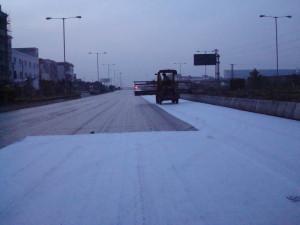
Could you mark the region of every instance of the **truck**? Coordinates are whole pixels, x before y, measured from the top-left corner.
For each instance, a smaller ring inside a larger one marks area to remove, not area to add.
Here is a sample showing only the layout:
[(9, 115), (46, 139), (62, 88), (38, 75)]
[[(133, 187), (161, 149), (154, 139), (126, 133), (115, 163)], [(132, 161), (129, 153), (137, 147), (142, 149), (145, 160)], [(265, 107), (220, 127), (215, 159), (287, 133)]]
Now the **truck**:
[(170, 69), (166, 69), (164, 70), (160, 70), (155, 74), (156, 76), (156, 80), (150, 81), (134, 81), (134, 92), (135, 96), (148, 95), (155, 95), (156, 97), (156, 103), (158, 104), (162, 104), (162, 102), (167, 100), (171, 100), (173, 104), (178, 104), (179, 102), (180, 95), (178, 87), (177, 76), (177, 71), (175, 70)]

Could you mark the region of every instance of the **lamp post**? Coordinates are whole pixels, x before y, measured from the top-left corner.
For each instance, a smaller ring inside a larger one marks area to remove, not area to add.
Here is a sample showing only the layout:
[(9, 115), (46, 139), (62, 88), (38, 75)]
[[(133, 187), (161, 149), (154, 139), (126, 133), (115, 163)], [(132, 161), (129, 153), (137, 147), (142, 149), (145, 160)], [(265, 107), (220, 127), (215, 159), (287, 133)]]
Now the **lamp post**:
[(114, 70), (114, 72), (113, 76), (114, 74), (113, 79), (113, 83), (112, 81), (113, 85), (117, 86), (116, 85), (116, 82), (117, 84), (116, 79), (116, 74), (117, 70)]
[(99, 55), (103, 54), (103, 55), (108, 53), (106, 52), (90, 52), (87, 54), (95, 54), (97, 58), (97, 74), (98, 82), (100, 82), (100, 75), (99, 72), (100, 74), (99, 69)]
[(62, 20), (63, 24), (63, 47), (64, 59), (64, 63), (66, 62), (66, 58), (65, 43), (65, 20), (70, 19), (75, 19), (75, 18), (79, 19), (83, 18), (80, 16), (76, 16), (74, 17), (46, 17), (46, 20), (50, 20), (54, 19), (58, 20)]
[(119, 73), (120, 85), (120, 89), (122, 89), (122, 72)]
[(182, 65), (188, 64), (184, 62), (177, 62), (173, 64), (178, 65), (179, 65), (179, 72), (181, 76), (182, 74), (181, 75), (182, 70)]
[(111, 83), (110, 80), (110, 66), (114, 66), (117, 64), (102, 64), (103, 66), (107, 66), (108, 68), (107, 75), (108, 73), (109, 85)]
[[(64, 80), (66, 77), (66, 55), (65, 38), (65, 20), (70, 19), (80, 19), (83, 17), (79, 16), (74, 16), (76, 17), (46, 17), (46, 20), (53, 20), (51, 19), (58, 20), (62, 20), (63, 28), (63, 51), (64, 57), (63, 72)], [(65, 94), (67, 94), (66, 83), (65, 81), (64, 83), (64, 88)]]
[(276, 41), (276, 67), (277, 75), (279, 75), (279, 71), (278, 67), (279, 62), (278, 51), (278, 19), (281, 18), (289, 18), (289, 19), (293, 17), (289, 15), (287, 16), (274, 16), (260, 15), (260, 18), (273, 18), (275, 21), (275, 25)]

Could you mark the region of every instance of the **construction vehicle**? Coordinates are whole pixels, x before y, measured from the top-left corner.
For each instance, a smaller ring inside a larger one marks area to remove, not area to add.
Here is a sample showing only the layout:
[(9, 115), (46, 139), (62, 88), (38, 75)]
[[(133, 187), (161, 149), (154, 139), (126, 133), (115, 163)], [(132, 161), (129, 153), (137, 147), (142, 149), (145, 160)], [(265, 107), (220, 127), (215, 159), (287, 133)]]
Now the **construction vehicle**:
[(156, 81), (134, 81), (134, 92), (135, 96), (146, 95), (156, 95), (156, 103), (161, 105), (163, 101), (167, 100), (171, 100), (172, 102), (173, 103), (178, 104), (180, 96), (178, 87), (177, 76), (177, 71), (175, 70), (168, 69), (166, 70), (161, 70), (157, 73), (155, 74), (156, 76)]

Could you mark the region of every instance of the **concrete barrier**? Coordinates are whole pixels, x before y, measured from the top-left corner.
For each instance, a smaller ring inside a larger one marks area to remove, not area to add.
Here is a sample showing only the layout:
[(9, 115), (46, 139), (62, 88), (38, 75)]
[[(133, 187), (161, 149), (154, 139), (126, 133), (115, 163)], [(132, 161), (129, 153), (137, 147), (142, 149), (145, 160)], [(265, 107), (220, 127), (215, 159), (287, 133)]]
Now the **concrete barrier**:
[(241, 98), (237, 98), (218, 96), (195, 95), (191, 94), (183, 94), (181, 97), (184, 99), (188, 100), (201, 102), (210, 104), (217, 105), (234, 108), (242, 110), (270, 115), (287, 118), (291, 119), (300, 120), (300, 102), (287, 102), (281, 101), (263, 100), (253, 99)]
[(300, 105), (298, 102), (295, 107), (294, 114), (293, 113), (293, 118), (297, 120), (300, 120)]

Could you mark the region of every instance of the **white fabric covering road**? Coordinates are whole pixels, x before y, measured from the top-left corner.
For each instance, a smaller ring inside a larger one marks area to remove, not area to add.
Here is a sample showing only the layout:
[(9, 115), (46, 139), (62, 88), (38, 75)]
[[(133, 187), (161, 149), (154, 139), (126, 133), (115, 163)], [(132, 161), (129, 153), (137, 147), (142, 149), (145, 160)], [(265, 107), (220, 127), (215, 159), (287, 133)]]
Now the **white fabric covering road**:
[[(130, 225), (135, 224), (171, 225), (194, 224), (223, 225), (257, 224), (265, 225), (300, 224), (300, 202), (291, 202), (287, 196), (300, 196), (300, 122), (221, 107), (186, 101), (181, 101), (179, 105), (166, 104), (158, 107), (195, 127), (200, 131), (176, 131), (116, 133), (82, 135), (29, 137), (22, 141), (6, 147), (0, 151), (0, 224), (13, 225), (23, 225), (45, 224), (49, 225), (116, 224)], [(152, 96), (144, 98), (154, 105)]]

